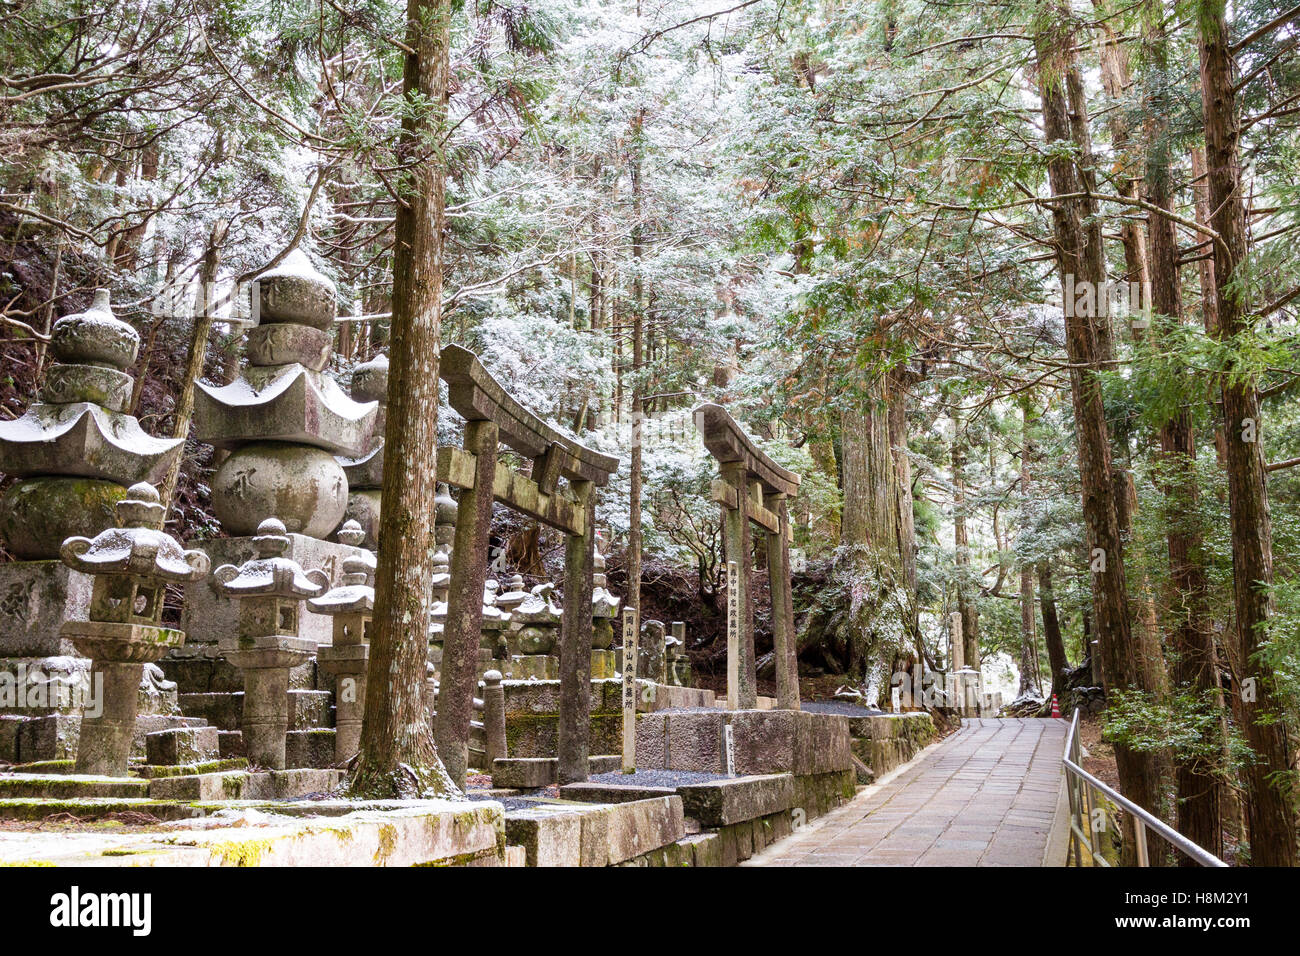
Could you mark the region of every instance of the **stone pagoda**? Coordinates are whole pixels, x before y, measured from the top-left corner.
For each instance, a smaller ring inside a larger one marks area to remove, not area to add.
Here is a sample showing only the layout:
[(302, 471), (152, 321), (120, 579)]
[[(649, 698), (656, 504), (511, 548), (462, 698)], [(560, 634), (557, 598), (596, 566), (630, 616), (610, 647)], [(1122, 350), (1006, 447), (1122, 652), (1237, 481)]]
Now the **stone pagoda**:
[(304, 600), (317, 596), (329, 586), (328, 578), (321, 570), (306, 571), (287, 555), (293, 543), (282, 521), (270, 517), (261, 523), (253, 540), (256, 555), (241, 566), (223, 565), (212, 574), (222, 592), (237, 604), (239, 616), (237, 637), (220, 648), (225, 657), (243, 672), (244, 686), (242, 718), (243, 746), (250, 762), (271, 769), (285, 769), (286, 737), (289, 726), (289, 671), (306, 662), (317, 653), (317, 643), (300, 635), (300, 605)]
[(83, 710), (75, 767), (77, 773), (125, 777), (137, 721), (139, 688), (145, 664), (157, 661), (168, 648), (184, 643), (184, 632), (160, 626), (167, 583), (185, 584), (207, 575), (210, 561), (202, 551), (185, 549), (163, 530), (166, 510), (153, 486), (143, 482), (132, 486), (115, 508), (120, 526), (102, 531), (94, 539), (73, 536), (62, 543), (61, 558), (73, 570), (93, 576), (93, 587), (87, 620), (69, 620), (61, 630), (82, 655), (91, 659), (91, 674), (103, 682), (97, 700)]
[[(350, 399), (325, 371), (331, 358), (336, 304), (334, 284), (313, 267), (302, 252), (294, 250), (282, 265), (263, 274), (253, 286), (253, 315), (258, 324), (248, 331), (244, 351), (248, 363), (240, 378), (227, 386), (199, 383), (195, 407), (195, 438), (228, 451), (211, 482), (214, 511), (230, 538), (214, 540), (205, 546), (214, 564), (243, 564), (255, 555), (253, 534), (262, 522), (273, 517), (282, 522), (289, 537), (285, 558), (324, 571), (331, 585), (337, 582), (343, 559), (356, 553), (356, 548), (327, 540), (343, 521), (348, 499), (348, 478), (336, 456), (359, 456), (369, 449), (378, 407), (375, 401), (360, 403)], [(211, 645), (236, 628), (236, 612), (216, 587), (199, 588), (187, 596), (185, 623), (190, 642)], [(300, 636), (325, 645), (331, 640), (332, 622), (302, 606)]]
[[(182, 440), (150, 437), (127, 411), (134, 382), (127, 370), (135, 361), (140, 338), (133, 328), (112, 314), (107, 290), (99, 290), (87, 312), (61, 317), (53, 326), (50, 348), (53, 358), (35, 402), (20, 419), (0, 422), (0, 474), (18, 478), (0, 497), (0, 538), (18, 560), (0, 565), (0, 675), (7, 684), (24, 690), (19, 701), (0, 700), (0, 761), (67, 759), (75, 750), (80, 707), (73, 699), (89, 690), (88, 661), (76, 655), (72, 641), (60, 633), (63, 622), (88, 618), (93, 581), (59, 561), (61, 543), (71, 537), (91, 538), (116, 525), (115, 508), (136, 482), (160, 480), (182, 450)], [(146, 667), (140, 696), (159, 717), (175, 709), (175, 689), (162, 685), (157, 668)]]

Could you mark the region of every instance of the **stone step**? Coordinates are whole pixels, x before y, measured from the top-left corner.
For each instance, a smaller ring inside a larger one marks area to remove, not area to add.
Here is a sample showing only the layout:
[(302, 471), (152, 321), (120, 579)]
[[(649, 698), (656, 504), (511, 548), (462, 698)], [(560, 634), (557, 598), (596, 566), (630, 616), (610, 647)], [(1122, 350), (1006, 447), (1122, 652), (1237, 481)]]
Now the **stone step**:
[(256, 772), (238, 771), (156, 779), (148, 783), (150, 796), (163, 800), (225, 801), (230, 800), (274, 800), (293, 799), (328, 792), (336, 788), (343, 774), (337, 770), (303, 768), (280, 771), (264, 771)]
[(217, 758), (219, 754), (218, 729), (212, 726), (168, 729), (146, 735), (146, 759), (149, 764), (163, 766), (199, 763)]
[(206, 815), (203, 811), (186, 802), (159, 801), (141, 797), (93, 797), (80, 799), (53, 800), (46, 798), (0, 798), (0, 819), (30, 821), (39, 821), (52, 816), (68, 814), (82, 821), (96, 820), (122, 813), (148, 814), (162, 821), (172, 821)]
[[(188, 716), (200, 717), (220, 730), (227, 731), (239, 730), (242, 723), (243, 691), (212, 693), (185, 693), (180, 695), (180, 705), (182, 712)], [(329, 726), (332, 722), (332, 695), (329, 691), (297, 690), (290, 689), (289, 694), (289, 730), (305, 730)]]
[(171, 765), (136, 765), (131, 768), (132, 773), (146, 779), (155, 779), (165, 777), (190, 776), (208, 773), (219, 773), (246, 769), (250, 765), (244, 757), (217, 759), (191, 764)]
[(0, 776), (0, 799), (37, 798), (64, 800), (80, 798), (93, 798), (145, 797), (149, 795), (149, 780), (110, 777), (14, 774)]

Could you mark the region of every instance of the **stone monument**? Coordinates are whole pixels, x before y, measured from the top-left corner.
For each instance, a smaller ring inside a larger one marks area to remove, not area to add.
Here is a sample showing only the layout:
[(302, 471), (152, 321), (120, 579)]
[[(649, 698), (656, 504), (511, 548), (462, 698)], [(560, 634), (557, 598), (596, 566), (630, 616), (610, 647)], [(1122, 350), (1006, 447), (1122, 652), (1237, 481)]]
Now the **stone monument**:
[[(258, 324), (247, 332), (245, 352), (248, 364), (238, 381), (222, 386), (199, 383), (195, 404), (195, 438), (230, 452), (211, 480), (214, 511), (229, 537), (203, 545), (214, 565), (247, 563), (255, 552), (253, 535), (260, 523), (272, 517), (282, 522), (290, 538), (284, 558), (322, 570), (336, 584), (343, 560), (357, 550), (325, 539), (341, 525), (348, 501), (348, 478), (336, 455), (362, 455), (369, 447), (378, 410), (377, 402), (359, 403), (350, 399), (325, 371), (331, 356), (336, 305), (334, 285), (296, 249), (282, 265), (263, 274), (253, 285), (253, 312)], [(214, 644), (237, 627), (236, 611), (215, 586), (194, 588), (187, 596), (184, 624), (191, 644)], [(330, 618), (314, 614), (303, 604), (299, 636), (327, 645), (332, 637)]]
[[(135, 360), (140, 337), (129, 325), (112, 315), (107, 290), (98, 290), (88, 311), (56, 320), (49, 345), (54, 359), (34, 404), (18, 420), (0, 421), (0, 473), (18, 478), (0, 497), (0, 538), (18, 560), (0, 565), (0, 681), (15, 690), (13, 702), (0, 697), (0, 760), (25, 761), (64, 759), (75, 751), (81, 696), (91, 689), (88, 665), (60, 630), (65, 621), (87, 619), (92, 594), (92, 579), (59, 561), (61, 543), (70, 537), (92, 537), (116, 525), (115, 505), (128, 497), (128, 485), (161, 479), (182, 450), (182, 440), (152, 438), (127, 411), (134, 380), (126, 371)], [(175, 710), (175, 688), (160, 682), (156, 668), (146, 667), (140, 697), (159, 717)]]

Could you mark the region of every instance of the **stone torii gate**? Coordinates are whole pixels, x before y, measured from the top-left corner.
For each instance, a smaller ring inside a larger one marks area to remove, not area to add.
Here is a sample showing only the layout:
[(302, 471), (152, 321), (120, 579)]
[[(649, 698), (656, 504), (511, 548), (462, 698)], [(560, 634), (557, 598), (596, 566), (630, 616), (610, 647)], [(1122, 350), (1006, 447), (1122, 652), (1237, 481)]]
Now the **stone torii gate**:
[(707, 403), (695, 408), (694, 417), (708, 451), (719, 463), (721, 478), (712, 482), (712, 498), (723, 507), (725, 554), (728, 565), (728, 708), (745, 709), (756, 707), (757, 699), (751, 578), (752, 562), (751, 520), (766, 532), (774, 640), (774, 658), (777, 681), (777, 706), (782, 709), (800, 710), (789, 559), (790, 529), (787, 500), (797, 495), (801, 477), (780, 467), (758, 448), (728, 412), (719, 405)]
[[(477, 673), (492, 505), (495, 500), (566, 534), (564, 600), (560, 642), (560, 690), (558, 738), (558, 777), (561, 784), (587, 780), (589, 761), (590, 690), (595, 488), (605, 485), (620, 463), (561, 435), (518, 402), (486, 371), (473, 352), (452, 344), (441, 351), (440, 376), (449, 386), (449, 403), (466, 421), (463, 448), (438, 448), (438, 480), (461, 489), (451, 564), (447, 615), (444, 627), (443, 660), (435, 733), (440, 755), (453, 778), (462, 783), (468, 761), (468, 746)], [(501, 443), (533, 462), (531, 477), (522, 476), (497, 458)]]

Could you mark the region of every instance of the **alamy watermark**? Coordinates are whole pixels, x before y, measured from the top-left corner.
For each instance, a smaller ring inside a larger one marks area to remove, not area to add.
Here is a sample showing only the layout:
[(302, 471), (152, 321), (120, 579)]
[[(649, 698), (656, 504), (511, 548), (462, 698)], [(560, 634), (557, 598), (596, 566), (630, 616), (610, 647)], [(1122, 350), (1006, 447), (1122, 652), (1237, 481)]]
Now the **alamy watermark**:
[(13, 670), (0, 671), (0, 710), (54, 710), (67, 711), (80, 710), (85, 717), (96, 718), (103, 714), (103, 674), (99, 672), (88, 673), (84, 679), (79, 675), (67, 676), (48, 673), (38, 666), (30, 667), (24, 662), (19, 662)]
[(1060, 288), (1049, 294), (1047, 304), (1059, 307), (1066, 317), (1128, 317), (1132, 328), (1139, 330), (1150, 327), (1150, 282), (1105, 280), (1100, 283), (1077, 279), (1073, 273), (1066, 273)]

